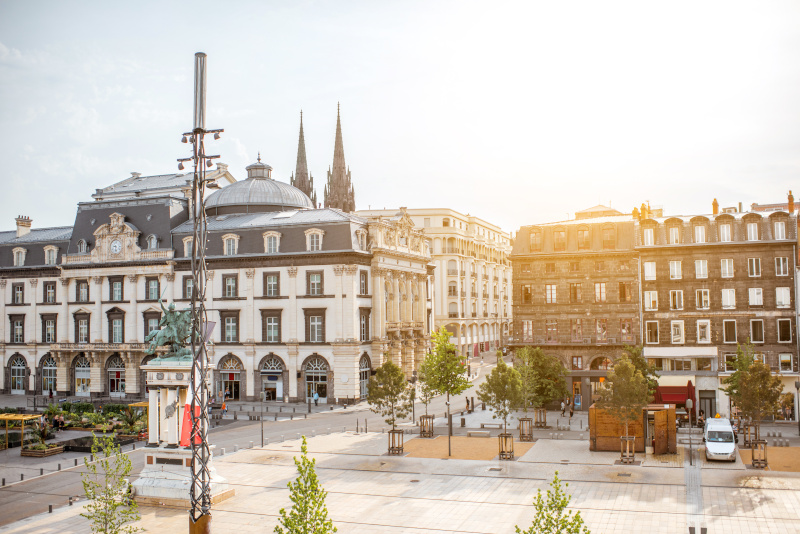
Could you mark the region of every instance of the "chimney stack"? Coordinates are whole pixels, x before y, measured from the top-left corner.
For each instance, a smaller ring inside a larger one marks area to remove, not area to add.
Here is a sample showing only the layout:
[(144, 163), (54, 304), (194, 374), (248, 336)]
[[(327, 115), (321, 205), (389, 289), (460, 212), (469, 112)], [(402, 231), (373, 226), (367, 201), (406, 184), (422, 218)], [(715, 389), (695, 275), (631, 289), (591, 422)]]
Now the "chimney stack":
[(794, 199), (791, 189), (788, 194), (788, 209), (789, 213), (794, 213), (795, 210)]
[(18, 238), (29, 234), (31, 230), (32, 222), (29, 217), (20, 215), (16, 219), (16, 226), (17, 224), (16, 233), (16, 237)]
[(136, 179), (140, 177), (141, 175), (141, 173), (137, 172), (131, 172), (131, 177), (132, 179)]
[(719, 212), (719, 204), (716, 198), (715, 197), (712, 203), (712, 214), (717, 215)]

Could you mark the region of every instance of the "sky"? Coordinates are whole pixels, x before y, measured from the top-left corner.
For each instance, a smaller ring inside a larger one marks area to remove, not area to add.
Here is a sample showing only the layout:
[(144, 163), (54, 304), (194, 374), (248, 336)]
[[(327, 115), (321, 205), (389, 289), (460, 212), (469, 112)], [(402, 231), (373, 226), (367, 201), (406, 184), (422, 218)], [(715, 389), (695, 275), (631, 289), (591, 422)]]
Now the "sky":
[(17, 214), (32, 217), (34, 228), (73, 224), (77, 202), (91, 201), (91, 193), (137, 172), (147, 175), (177, 172), (176, 159), (190, 154), (179, 138), (192, 126), (193, 54), (208, 53), (207, 128), (225, 128), (222, 139), (208, 145), (238, 180), (246, 178), (245, 167), (260, 156), (273, 167), (273, 177), (286, 182), (295, 168), (300, 114), (303, 110), (308, 162), (320, 201), (333, 155), (337, 102), (341, 107), (344, 147), (359, 209), (445, 207), (475, 215), (514, 233), (522, 225), (573, 218), (575, 212), (601, 203), (626, 212), (646, 201), (664, 208), (665, 214), (709, 213), (714, 197), (723, 205), (784, 202), (800, 171), (800, 2), (713, 1), (627, 2), (452, 1), (248, 1), (138, 2), (0, 0), (0, 215), (0, 230), (12, 230)]

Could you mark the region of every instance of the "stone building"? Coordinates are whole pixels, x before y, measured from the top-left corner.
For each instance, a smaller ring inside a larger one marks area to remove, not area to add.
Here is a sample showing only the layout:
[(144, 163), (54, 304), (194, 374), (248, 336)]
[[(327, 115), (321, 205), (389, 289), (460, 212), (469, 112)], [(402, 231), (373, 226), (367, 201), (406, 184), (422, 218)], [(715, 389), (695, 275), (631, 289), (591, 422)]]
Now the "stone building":
[[(509, 345), (515, 348), (527, 346), (542, 347), (547, 353), (558, 356), (569, 371), (568, 388), (576, 398), (576, 409), (586, 410), (623, 346), (640, 344), (638, 264), (635, 248), (634, 221), (630, 215), (609, 214), (609, 208), (584, 211), (580, 219), (521, 227), (518, 231), (510, 258), (513, 266), (513, 337)], [(598, 217), (588, 216), (591, 212), (600, 213)]]
[[(495, 350), (505, 343), (511, 324), (511, 307), (510, 303), (511, 269), (508, 255), (511, 251), (511, 236), (495, 225), (475, 216), (463, 214), (448, 208), (419, 208), (407, 210), (403, 208), (415, 225), (422, 228), (432, 247), (432, 257), (436, 267), (435, 293), (436, 297), (432, 313), (434, 330), (445, 326), (452, 334), (451, 340), (465, 357), (476, 355), (481, 351)], [(391, 217), (394, 212), (390, 210), (359, 210), (357, 214), (372, 218)]]

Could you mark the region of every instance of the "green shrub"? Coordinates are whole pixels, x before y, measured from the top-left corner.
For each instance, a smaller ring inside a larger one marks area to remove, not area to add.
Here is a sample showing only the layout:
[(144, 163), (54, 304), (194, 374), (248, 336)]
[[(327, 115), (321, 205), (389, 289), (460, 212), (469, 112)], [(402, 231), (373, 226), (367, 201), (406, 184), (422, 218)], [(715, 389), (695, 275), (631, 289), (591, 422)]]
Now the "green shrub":
[(12, 407), (6, 407), (4, 408), (0, 408), (0, 413), (15, 414), (19, 413), (18, 412), (18, 408)]
[(87, 402), (76, 402), (71, 405), (71, 412), (77, 414), (94, 413), (94, 404)]
[(104, 415), (115, 414), (119, 414), (123, 412), (128, 406), (124, 404), (117, 404), (111, 403), (113, 404), (107, 404), (102, 407), (102, 412)]
[(70, 412), (71, 410), (72, 403), (68, 402), (65, 402), (61, 404), (61, 409), (65, 412)]

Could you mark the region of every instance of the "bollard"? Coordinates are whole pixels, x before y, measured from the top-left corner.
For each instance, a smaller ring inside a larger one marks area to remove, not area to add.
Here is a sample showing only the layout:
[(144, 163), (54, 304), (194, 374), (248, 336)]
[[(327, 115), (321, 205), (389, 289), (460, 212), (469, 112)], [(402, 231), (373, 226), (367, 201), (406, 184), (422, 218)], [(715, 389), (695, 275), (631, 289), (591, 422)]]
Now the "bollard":
[(552, 441), (553, 437), (553, 433), (549, 433), (549, 439), (551, 439)]
[(251, 450), (254, 446), (254, 443), (255, 442), (251, 441), (249, 443), (249, 447)]
[(238, 419), (237, 414), (238, 416), (237, 412), (235, 412), (233, 413), (234, 419), (234, 421), (237, 421)]
[(220, 451), (220, 456), (224, 456), (225, 454), (225, 448), (221, 448), (219, 449)]
[(48, 506), (48, 513), (52, 513), (53, 509), (53, 505), (51, 504), (49, 505)]
[(296, 413), (296, 407), (293, 407), (292, 409), (292, 413)]
[(24, 474), (20, 474), (20, 481), (23, 481), (24, 479)]
[(284, 442), (285, 441), (284, 436), (285, 435), (281, 435), (281, 442)]
[(460, 425), (463, 429), (465, 426), (465, 417), (461, 417), (460, 419), (461, 423)]
[(294, 414), (290, 414), (290, 420), (293, 420)]
[(77, 466), (78, 464), (78, 459), (76, 459), (78, 458), (74, 459), (74, 466)]
[(44, 469), (42, 468), (40, 468), (40, 476), (43, 476), (44, 472)]
[(61, 469), (61, 465), (59, 462), (57, 469), (59, 472)]
[(2, 485), (4, 488), (5, 484), (5, 478), (2, 478)]
[(132, 450), (135, 450), (136, 449), (136, 445), (135, 441), (132, 445)]
[(238, 452), (238, 445), (234, 445), (234, 453), (237, 452)]
[(269, 437), (265, 438), (265, 445), (269, 445), (269, 438), (267, 438)]
[(278, 413), (276, 413), (275, 412), (274, 421), (278, 421)]
[(312, 429), (312, 437), (315, 437), (316, 433), (315, 430)]
[(343, 428), (342, 432), (345, 433), (346, 433), (346, 427), (343, 427)]
[(782, 437), (782, 431), (779, 431), (778, 433), (778, 437)]
[(72, 506), (73, 503), (71, 495), (68, 499), (68, 502), (69, 506)]

